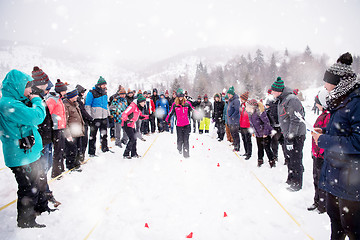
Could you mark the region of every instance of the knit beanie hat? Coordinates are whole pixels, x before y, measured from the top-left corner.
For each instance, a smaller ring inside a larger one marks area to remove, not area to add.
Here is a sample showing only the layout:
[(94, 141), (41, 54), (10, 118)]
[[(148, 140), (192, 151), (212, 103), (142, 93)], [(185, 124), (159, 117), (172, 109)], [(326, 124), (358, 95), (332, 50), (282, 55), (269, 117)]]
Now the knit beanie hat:
[(235, 95), (235, 91), (233, 86), (231, 86), (227, 92), (228, 94)]
[(140, 103), (146, 101), (146, 99), (142, 94), (138, 94), (137, 97), (137, 103)]
[(128, 93), (133, 93), (131, 89), (129, 87), (127, 93), (130, 94)]
[(298, 95), (299, 91), (299, 89), (294, 89), (293, 91), (295, 95)]
[(206, 93), (204, 96), (204, 99), (208, 99), (208, 95)]
[(218, 93), (217, 92), (214, 96), (214, 98), (220, 98), (220, 94)]
[(55, 85), (55, 92), (59, 93), (67, 90), (67, 87), (65, 83), (61, 82), (60, 78), (59, 80), (58, 78), (57, 81)]
[(107, 84), (106, 80), (101, 76), (100, 75), (99, 81), (98, 79), (97, 85), (100, 85), (98, 86), (105, 84)]
[(250, 99), (252, 100), (248, 101), (248, 104), (252, 106), (256, 106), (254, 107), (258, 106), (258, 104), (256, 100), (254, 99)]
[(179, 88), (176, 93), (177, 97), (184, 97), (184, 94), (183, 89)]
[(266, 93), (271, 94), (271, 90), (272, 92), (271, 88), (266, 91), (268, 92)]
[(78, 96), (78, 90), (75, 88), (74, 90), (67, 92), (65, 96), (67, 99), (71, 99), (72, 98)]
[[(353, 61), (352, 55), (348, 52), (340, 56), (336, 63), (326, 70), (323, 80), (328, 83), (335, 85), (338, 85), (341, 79), (352, 78), (354, 77), (354, 73), (351, 67), (351, 65)], [(356, 76), (355, 79), (353, 80), (356, 80)]]
[(48, 91), (54, 86), (50, 80), (48, 82), (48, 86), (46, 88), (47, 92)]
[(276, 81), (272, 84), (271, 89), (273, 91), (279, 92), (283, 92), (283, 91), (285, 87), (284, 82), (281, 78), (282, 77), (277, 77)]
[(244, 93), (239, 97), (246, 102), (247, 101), (249, 96), (249, 92), (248, 91)]
[(198, 100), (201, 100), (202, 99), (200, 95), (198, 95)]
[(158, 91), (155, 87), (153, 90), (153, 94), (155, 92), (157, 95), (158, 93)]
[(229, 99), (229, 97), (226, 93), (225, 100)]
[(78, 86), (77, 84), (75, 88), (77, 89), (78, 93), (82, 93), (86, 92), (86, 89), (80, 85), (78, 83)]
[(164, 92), (162, 92), (161, 91), (160, 96), (164, 96)]
[(169, 91), (167, 90), (166, 89), (165, 94), (169, 94)]
[(37, 86), (44, 85), (48, 84), (49, 80), (48, 75), (42, 71), (39, 67), (35, 66), (33, 69), (32, 73), (32, 77), (34, 80), (32, 82), (32, 86)]

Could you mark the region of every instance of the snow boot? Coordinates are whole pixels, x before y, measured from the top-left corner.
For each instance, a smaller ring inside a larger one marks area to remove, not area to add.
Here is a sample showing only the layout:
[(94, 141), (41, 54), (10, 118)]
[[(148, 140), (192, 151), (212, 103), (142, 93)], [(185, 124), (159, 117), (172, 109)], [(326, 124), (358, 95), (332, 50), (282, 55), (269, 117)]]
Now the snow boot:
[(319, 206), (315, 203), (314, 203), (309, 207), (306, 209), (309, 211), (313, 211), (317, 209), (318, 207)]
[(271, 168), (276, 167), (276, 163), (277, 159), (272, 159), (274, 160), (270, 160), (269, 163)]
[(263, 159), (258, 159), (258, 165), (256, 166), (260, 167), (261, 167), (261, 166), (264, 162), (263, 163)]
[(123, 156), (124, 159), (132, 159), (132, 157), (130, 156)]
[(27, 222), (18, 222), (18, 227), (21, 228), (44, 228), (47, 226), (43, 224), (39, 224), (34, 220), (35, 221)]

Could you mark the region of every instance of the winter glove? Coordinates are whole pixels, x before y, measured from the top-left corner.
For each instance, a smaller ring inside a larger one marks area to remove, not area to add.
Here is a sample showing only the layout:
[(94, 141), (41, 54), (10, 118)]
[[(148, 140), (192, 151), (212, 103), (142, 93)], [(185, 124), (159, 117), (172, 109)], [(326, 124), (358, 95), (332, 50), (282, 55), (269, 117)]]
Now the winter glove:
[(145, 117), (143, 116), (139, 116), (140, 121), (141, 120), (145, 119)]
[(277, 133), (277, 131), (273, 129), (272, 131), (271, 129), (271, 132), (270, 136), (272, 137), (276, 135)]

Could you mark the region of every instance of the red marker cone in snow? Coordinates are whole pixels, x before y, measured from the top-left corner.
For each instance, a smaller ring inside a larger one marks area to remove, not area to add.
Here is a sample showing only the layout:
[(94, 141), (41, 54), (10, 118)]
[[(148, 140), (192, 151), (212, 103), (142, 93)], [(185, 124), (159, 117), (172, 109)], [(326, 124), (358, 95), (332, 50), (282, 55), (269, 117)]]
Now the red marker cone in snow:
[(220, 164), (218, 162), (217, 167), (220, 167)]
[(195, 139), (198, 140), (198, 138)]
[(145, 228), (149, 228), (148, 223), (145, 223)]
[(194, 148), (194, 145), (191, 147)]
[(228, 216), (226, 212), (224, 212), (224, 217), (227, 217)]
[(203, 146), (203, 143), (202, 144)]
[(187, 238), (192, 238), (193, 236), (193, 232), (190, 233), (190, 234), (185, 237)]
[(210, 151), (210, 147), (208, 150)]

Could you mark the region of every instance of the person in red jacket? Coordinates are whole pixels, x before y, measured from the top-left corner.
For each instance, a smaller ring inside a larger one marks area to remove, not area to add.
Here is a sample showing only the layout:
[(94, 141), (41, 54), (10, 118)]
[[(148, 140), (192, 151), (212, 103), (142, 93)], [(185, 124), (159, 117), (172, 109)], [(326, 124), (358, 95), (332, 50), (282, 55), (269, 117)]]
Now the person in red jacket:
[(245, 160), (247, 160), (251, 158), (252, 152), (252, 145), (250, 129), (250, 123), (247, 111), (245, 109), (246, 105), (245, 105), (247, 101), (249, 96), (249, 92), (244, 92), (240, 97), (241, 104), (240, 109), (240, 131), (244, 146), (245, 152), (244, 157), (245, 155)]
[[(315, 191), (314, 202), (308, 209), (309, 211), (318, 210), (319, 213), (323, 213), (326, 212), (326, 192), (319, 188), (319, 180), (322, 167), (324, 160), (324, 149), (320, 148), (315, 142), (312, 138), (312, 147), (313, 169), (313, 173), (314, 185)], [(319, 93), (315, 98), (315, 104), (321, 113), (322, 112), (315, 122), (314, 128), (325, 128), (330, 120), (330, 113), (326, 109), (326, 100), (322, 98), (323, 94)]]
[(176, 115), (177, 123), (176, 129), (177, 133), (177, 148), (180, 154), (183, 154), (184, 158), (189, 158), (189, 136), (191, 131), (190, 120), (190, 112), (194, 109), (189, 101), (186, 100), (185, 95), (181, 88), (177, 90), (177, 96), (174, 102), (171, 107), (171, 109), (165, 120), (168, 124), (170, 118), (175, 114)]
[(149, 115), (145, 115), (142, 113), (142, 109), (144, 108), (146, 101), (145, 97), (141, 94), (139, 94), (137, 98), (130, 105), (124, 112), (122, 115), (122, 124), (123, 128), (127, 135), (129, 139), (125, 150), (123, 154), (123, 157), (127, 159), (136, 158), (140, 158), (141, 156), (137, 154), (137, 147), (136, 149), (137, 140), (135, 127), (136, 123), (139, 119), (149, 119)]

